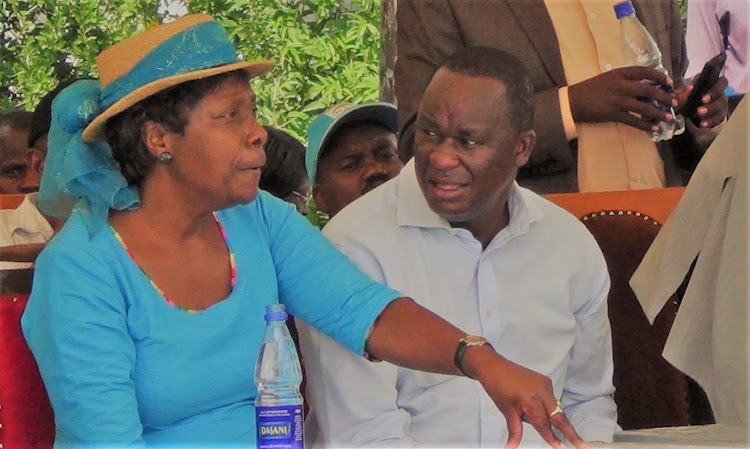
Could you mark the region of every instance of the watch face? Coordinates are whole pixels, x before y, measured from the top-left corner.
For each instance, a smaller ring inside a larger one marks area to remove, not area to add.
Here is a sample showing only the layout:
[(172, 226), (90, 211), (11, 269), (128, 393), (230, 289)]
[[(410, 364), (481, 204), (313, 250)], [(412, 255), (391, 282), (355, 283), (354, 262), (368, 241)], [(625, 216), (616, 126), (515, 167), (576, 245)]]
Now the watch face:
[(485, 344), (486, 343), (486, 339), (482, 337), (469, 335), (469, 336), (464, 337), (463, 341), (464, 340), (467, 346), (480, 346)]

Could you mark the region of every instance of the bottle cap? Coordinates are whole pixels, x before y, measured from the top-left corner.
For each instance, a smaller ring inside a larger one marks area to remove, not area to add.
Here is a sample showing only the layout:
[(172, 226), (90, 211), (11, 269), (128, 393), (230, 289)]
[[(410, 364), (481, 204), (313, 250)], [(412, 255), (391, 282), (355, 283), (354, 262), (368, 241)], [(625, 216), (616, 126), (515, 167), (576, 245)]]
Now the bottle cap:
[(266, 306), (265, 322), (276, 321), (283, 321), (287, 319), (288, 315), (285, 309), (285, 304), (270, 304)]
[(634, 8), (630, 0), (626, 0), (613, 6), (618, 19), (631, 15), (635, 14)]

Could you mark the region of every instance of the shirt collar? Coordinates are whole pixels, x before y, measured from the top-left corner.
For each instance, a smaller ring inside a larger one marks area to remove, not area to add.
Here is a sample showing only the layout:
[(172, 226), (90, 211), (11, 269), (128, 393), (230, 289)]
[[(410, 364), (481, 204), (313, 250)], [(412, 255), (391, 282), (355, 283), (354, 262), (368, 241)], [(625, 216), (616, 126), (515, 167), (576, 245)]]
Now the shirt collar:
[(38, 233), (42, 235), (45, 240), (50, 240), (53, 234), (53, 228), (39, 211), (36, 205), (38, 193), (32, 193), (26, 195), (23, 201), (12, 213), (12, 220), (13, 225), (10, 230), (12, 234), (21, 230), (28, 233)]
[[(424, 228), (442, 228), (452, 230), (449, 222), (431, 210), (422, 192), (416, 176), (414, 161), (413, 157), (403, 168), (398, 176), (397, 225), (402, 226), (410, 226)], [(535, 205), (527, 197), (534, 194), (526, 189), (522, 188), (514, 181), (509, 197), (510, 223), (497, 235), (506, 234), (510, 237), (527, 232), (531, 223), (542, 218), (544, 213)]]

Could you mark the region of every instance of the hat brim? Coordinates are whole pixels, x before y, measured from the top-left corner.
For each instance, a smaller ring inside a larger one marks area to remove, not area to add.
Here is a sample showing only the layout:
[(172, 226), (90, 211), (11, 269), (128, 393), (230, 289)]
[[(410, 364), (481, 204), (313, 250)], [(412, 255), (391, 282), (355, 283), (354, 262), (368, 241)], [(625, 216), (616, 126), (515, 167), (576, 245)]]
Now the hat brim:
[(104, 141), (104, 125), (108, 119), (114, 116), (140, 101), (163, 90), (187, 81), (200, 79), (235, 70), (245, 70), (252, 77), (270, 71), (274, 66), (273, 62), (266, 60), (260, 61), (242, 61), (230, 64), (185, 73), (156, 80), (141, 87), (126, 95), (96, 117), (83, 131), (82, 138), (85, 142)]

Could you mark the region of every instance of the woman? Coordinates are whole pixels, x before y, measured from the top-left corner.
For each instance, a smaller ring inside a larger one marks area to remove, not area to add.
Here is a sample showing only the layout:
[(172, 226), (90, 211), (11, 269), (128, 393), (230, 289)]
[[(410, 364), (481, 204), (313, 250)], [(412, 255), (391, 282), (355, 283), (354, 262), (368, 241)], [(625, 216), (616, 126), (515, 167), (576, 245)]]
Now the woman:
[(270, 62), (240, 62), (223, 28), (206, 15), (192, 15), (151, 29), (108, 48), (97, 59), (101, 86), (81, 81), (62, 92), (54, 104), (47, 169), (55, 174), (43, 182), (47, 211), (62, 214), (75, 198), (81, 198), (63, 229), (39, 256), (32, 296), (22, 321), (23, 331), (37, 361), (56, 415), (56, 447), (248, 447), (255, 442), (253, 369), (264, 326), (264, 306), (281, 301), (294, 314), (354, 351), (417, 369), (474, 377), (479, 380), (508, 418), (512, 443), (519, 444), (522, 413), (553, 444), (560, 444), (550, 429), (550, 422), (576, 443), (581, 442), (555, 402), (548, 379), (505, 360), (486, 345), (466, 349), (465, 334), (398, 293), (369, 280), (288, 205), (257, 188), (264, 157), (265, 130), (255, 121), (255, 97), (247, 79), (271, 69)]
[(266, 162), (262, 171), (259, 184), (260, 188), (285, 201), (294, 205), (299, 213), (303, 215), (308, 215), (310, 211), (308, 203), (308, 193), (310, 186), (305, 165), (305, 146), (296, 139), (284, 131), (276, 128), (265, 126), (268, 137), (265, 146)]

